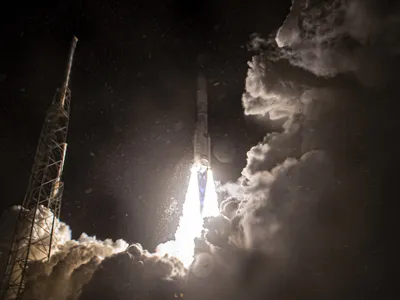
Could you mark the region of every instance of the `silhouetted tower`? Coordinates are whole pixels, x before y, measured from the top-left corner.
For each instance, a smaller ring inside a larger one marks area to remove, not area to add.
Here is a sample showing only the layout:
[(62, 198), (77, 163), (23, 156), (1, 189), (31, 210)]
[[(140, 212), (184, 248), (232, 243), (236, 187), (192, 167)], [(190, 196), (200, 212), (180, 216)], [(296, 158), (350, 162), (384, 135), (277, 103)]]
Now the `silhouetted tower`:
[(46, 260), (50, 258), (55, 236), (54, 234), (60, 213), (61, 203), (63, 192), (63, 184), (61, 180), (67, 145), (66, 141), (69, 119), (71, 94), (68, 85), (73, 58), (78, 38), (73, 37), (72, 43), (69, 54), (69, 58), (64, 81), (62, 87), (56, 91), (52, 104), (47, 112), (42, 129), (26, 194), (17, 221), (13, 243), (2, 284), (1, 299), (20, 299), (25, 286), (25, 278), (29, 262), (33, 260)]

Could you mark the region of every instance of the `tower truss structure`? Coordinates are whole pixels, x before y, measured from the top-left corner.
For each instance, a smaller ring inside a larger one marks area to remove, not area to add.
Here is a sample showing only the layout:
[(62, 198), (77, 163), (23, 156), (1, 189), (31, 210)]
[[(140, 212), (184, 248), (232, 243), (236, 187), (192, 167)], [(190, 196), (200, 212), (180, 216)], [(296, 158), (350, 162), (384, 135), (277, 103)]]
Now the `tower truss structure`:
[(19, 213), (7, 266), (3, 279), (1, 293), (1, 299), (20, 299), (26, 284), (26, 275), (30, 261), (46, 260), (50, 258), (56, 242), (56, 237), (55, 233), (60, 213), (64, 185), (61, 180), (66, 153), (67, 145), (66, 141), (69, 121), (71, 94), (69, 87), (69, 80), (73, 58), (78, 38), (73, 37), (63, 85), (57, 90), (52, 103), (47, 112), (40, 136), (28, 186), (22, 206)]

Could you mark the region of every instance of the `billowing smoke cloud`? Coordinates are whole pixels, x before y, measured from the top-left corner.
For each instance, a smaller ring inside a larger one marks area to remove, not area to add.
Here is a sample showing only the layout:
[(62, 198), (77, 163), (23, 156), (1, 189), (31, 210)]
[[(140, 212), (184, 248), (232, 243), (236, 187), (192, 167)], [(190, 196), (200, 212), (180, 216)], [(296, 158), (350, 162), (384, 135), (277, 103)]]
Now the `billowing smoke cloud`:
[[(129, 246), (124, 240), (118, 240), (114, 242), (111, 240), (100, 241), (83, 233), (77, 241), (71, 239), (71, 231), (68, 225), (55, 218), (52, 248), (52, 255), (48, 261), (47, 257), (46, 250), (50, 242), (50, 235), (48, 229), (48, 224), (43, 223), (53, 217), (52, 212), (43, 206), (40, 206), (35, 215), (35, 226), (32, 232), (32, 237), (29, 258), (29, 265), (25, 278), (26, 287), (22, 295), (22, 299), (78, 299), (81, 289), (90, 279), (92, 275), (103, 259), (117, 253), (124, 251)], [(27, 214), (27, 210), (21, 207), (13, 207), (9, 212), (7, 218), (8, 222), (4, 226), (14, 227), (18, 213)], [(25, 224), (21, 224), (17, 233), (19, 237), (28, 235), (30, 231), (30, 222)], [(22, 239), (23, 243), (18, 245), (21, 252), (27, 245), (27, 239)], [(19, 276), (18, 265), (15, 265), (13, 276)], [(3, 240), (8, 246), (12, 239)], [(4, 259), (8, 256), (4, 254)]]
[(111, 240), (99, 241), (94, 237), (90, 237), (83, 233), (77, 241), (71, 240), (60, 246), (58, 251), (47, 261), (44, 262), (38, 261), (31, 263), (27, 273), (27, 286), (22, 299), (77, 299), (83, 286), (90, 280), (92, 275), (103, 259), (117, 253), (124, 251), (129, 246), (124, 240), (118, 240), (114, 242)]
[[(36, 210), (34, 227), (32, 231), (31, 247), (29, 253), (29, 260), (43, 260), (47, 255), (46, 251), (43, 251), (44, 248), (49, 246), (51, 238), (49, 231), (50, 225), (53, 219), (53, 213), (48, 209), (42, 205)], [(54, 232), (51, 252), (57, 252), (61, 246), (71, 239), (71, 232), (69, 227), (64, 223), (55, 218), (54, 225)], [(27, 224), (22, 224), (17, 235), (27, 237), (31, 228), (29, 219), (22, 217), (22, 219), (27, 220)], [(17, 207), (13, 210), (22, 210), (20, 214), (25, 215), (29, 214), (28, 210), (21, 207)], [(19, 248), (26, 248), (28, 240), (23, 238), (22, 244), (19, 244)]]
[(166, 256), (162, 257), (148, 253), (138, 244), (132, 245), (127, 248), (127, 244), (120, 240), (114, 243), (110, 241), (99, 242), (91, 238), (87, 241), (85, 235), (81, 241), (77, 242), (66, 251), (61, 253), (46, 265), (41, 264), (37, 267), (43, 270), (33, 270), (33, 274), (47, 274), (38, 278), (29, 277), (34, 284), (26, 290), (27, 299), (38, 299), (44, 297), (60, 299), (109, 299), (117, 296), (126, 295), (122, 299), (136, 293), (153, 293), (155, 279), (161, 283), (181, 279), (185, 273), (182, 263), (175, 258)]
[[(158, 293), (163, 292), (174, 299), (175, 292), (179, 294), (180, 288), (178, 284), (184, 277), (186, 273), (183, 263), (176, 258), (166, 255), (162, 257), (144, 250), (140, 244), (134, 244), (130, 246), (123, 240), (113, 241), (109, 239), (102, 241), (83, 233), (78, 240), (72, 240), (70, 228), (64, 223), (57, 220), (53, 239), (54, 243), (53, 254), (48, 261), (44, 256), (35, 255), (36, 248), (32, 247), (32, 253), (25, 278), (26, 287), (22, 294), (22, 299), (30, 300), (39, 299), (58, 299), (62, 300), (91, 299), (107, 299), (112, 298), (117, 294), (122, 294), (126, 291), (126, 297), (133, 294), (142, 293), (145, 298), (156, 290), (155, 281), (159, 281)], [(8, 218), (7, 226), (14, 223), (19, 212), (23, 209), (22, 213), (26, 212), (22, 207), (11, 208)], [(41, 206), (36, 216), (37, 220), (37, 226), (44, 225), (39, 222), (45, 216), (51, 215), (51, 211)], [(49, 242), (49, 234), (44, 231), (37, 230), (32, 240), (42, 239)], [(26, 234), (29, 228), (28, 223), (21, 227), (21, 234)], [(176, 285), (175, 289), (169, 289), (171, 281)], [(11, 240), (10, 238), (3, 241), (6, 246)], [(121, 280), (122, 274), (127, 275)]]
[(167, 255), (162, 257), (152, 254), (145, 250), (138, 244), (133, 244), (125, 251), (119, 254), (104, 260), (101, 266), (95, 274), (90, 282), (84, 289), (80, 299), (114, 299), (117, 294), (119, 299), (129, 299), (134, 296), (137, 299), (154, 299), (165, 298), (174, 299), (175, 296), (180, 298), (181, 284), (186, 272), (181, 261), (175, 258)]
[(400, 50), (398, 45), (399, 35), (397, 30), (400, 20), (397, 9), (389, 13), (382, 11), (378, 1), (346, 0), (331, 0), (323, 2), (310, 0), (297, 0), (292, 2), (291, 10), (284, 23), (279, 29), (275, 39), (277, 44), (281, 48), (282, 58), (288, 60), (291, 64), (305, 69), (321, 77), (332, 77), (342, 73), (355, 72), (356, 76), (365, 84), (374, 86), (384, 83), (387, 73), (384, 67), (386, 59), (398, 55)]
[[(393, 83), (388, 62), (396, 61), (400, 42), (394, 29), (398, 20), (398, 13), (381, 11), (376, 1), (311, 1), (293, 1), (291, 10), (274, 40), (262, 40), (258, 35), (250, 47), (261, 52), (250, 61), (242, 103), (246, 114), (274, 119), (286, 118), (282, 132), (270, 133), (247, 153), (247, 163), (238, 182), (221, 186), (220, 192), (231, 195), (220, 206), (222, 216), (206, 223), (205, 239), (210, 245), (209, 250), (224, 265), (232, 265), (236, 273), (242, 270), (240, 265), (249, 267), (256, 278), (244, 286), (236, 282), (235, 292), (242, 288), (248, 292), (247, 297), (290, 299), (339, 299), (352, 297), (355, 290), (364, 295), (378, 293), (371, 286), (379, 286), (376, 260), (370, 260), (368, 256), (375, 233), (371, 226), (378, 221), (371, 204), (377, 201), (372, 194), (374, 182), (373, 168), (375, 155), (369, 145), (371, 118), (377, 117), (372, 111), (376, 106), (374, 97), (388, 97), (384, 88)], [(235, 256), (227, 255), (226, 249), (247, 249), (252, 253), (245, 259), (234, 250)], [(372, 288), (357, 289), (368, 281)], [(375, 271), (366, 271), (367, 266)]]
[[(67, 241), (71, 239), (71, 233), (69, 227), (64, 223), (55, 218), (52, 212), (41, 204), (36, 210), (30, 211), (19, 206), (12, 207), (5, 215), (6, 223), (1, 226), (11, 225), (7, 228), (16, 228), (15, 232), (11, 231), (9, 235), (5, 238), (2, 247), (6, 254), (1, 256), (1, 271), (5, 271), (6, 264), (11, 245), (14, 237), (12, 233), (15, 233), (15, 241), (19, 241), (12, 248), (16, 261), (11, 270), (7, 270), (9, 275), (5, 276), (9, 282), (13, 282), (17, 284), (21, 282), (22, 265), (17, 262), (18, 259), (28, 259), (28, 261), (42, 261), (48, 257), (49, 247), (51, 243), (51, 253), (57, 252), (62, 245)], [(6, 294), (8, 298), (14, 298), (16, 291), (10, 288)], [(18, 218), (24, 219), (24, 223), (19, 223), (18, 227), (15, 226)], [(32, 219), (36, 220), (32, 229), (31, 225)], [(53, 226), (53, 235), (50, 234), (52, 224)]]

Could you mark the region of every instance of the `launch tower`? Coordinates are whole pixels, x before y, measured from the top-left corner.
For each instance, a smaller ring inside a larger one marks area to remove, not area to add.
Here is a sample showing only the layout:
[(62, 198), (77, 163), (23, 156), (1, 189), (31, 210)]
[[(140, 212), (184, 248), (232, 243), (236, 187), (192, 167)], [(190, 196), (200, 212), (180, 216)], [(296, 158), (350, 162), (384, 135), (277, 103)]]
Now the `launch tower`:
[(47, 112), (40, 136), (29, 182), (27, 191), (21, 208), (18, 217), (13, 241), (6, 270), (3, 279), (0, 296), (2, 300), (9, 299), (20, 299), (25, 286), (25, 277), (29, 262), (33, 260), (46, 260), (50, 258), (55, 236), (55, 226), (59, 219), (63, 189), (63, 184), (61, 180), (67, 145), (66, 141), (69, 121), (71, 94), (68, 85), (73, 58), (78, 38), (73, 37), (63, 85), (57, 90), (52, 103)]

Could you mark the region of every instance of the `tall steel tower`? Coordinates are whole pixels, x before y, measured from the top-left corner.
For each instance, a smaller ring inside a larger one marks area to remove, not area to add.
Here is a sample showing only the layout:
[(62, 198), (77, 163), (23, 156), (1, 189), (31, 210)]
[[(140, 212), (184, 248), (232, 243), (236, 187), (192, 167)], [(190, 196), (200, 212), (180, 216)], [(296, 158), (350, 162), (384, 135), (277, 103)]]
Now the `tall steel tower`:
[(42, 129), (26, 194), (17, 221), (14, 238), (5, 274), (2, 282), (1, 299), (20, 299), (25, 286), (25, 278), (29, 262), (35, 260), (46, 260), (50, 258), (51, 252), (54, 247), (55, 232), (60, 212), (63, 189), (63, 183), (61, 179), (66, 152), (67, 143), (66, 142), (70, 109), (71, 93), (68, 87), (71, 68), (77, 41), (77, 37), (73, 37), (65, 77), (62, 87), (56, 91), (52, 104), (48, 109)]

